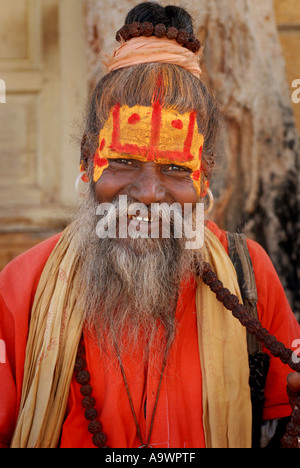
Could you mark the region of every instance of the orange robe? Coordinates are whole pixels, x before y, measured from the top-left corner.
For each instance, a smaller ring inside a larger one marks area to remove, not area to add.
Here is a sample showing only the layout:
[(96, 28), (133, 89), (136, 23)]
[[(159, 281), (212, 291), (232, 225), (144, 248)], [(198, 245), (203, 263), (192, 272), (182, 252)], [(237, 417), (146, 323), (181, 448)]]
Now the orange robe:
[[(177, 332), (175, 343), (170, 353), (163, 380), (150, 444), (155, 448), (197, 448), (205, 447), (202, 419), (202, 388), (196, 320), (195, 297), (195, 282), (190, 280), (183, 282), (180, 293), (183, 307), (176, 310)], [(55, 236), (22, 255), (9, 264), (0, 275), (0, 340), (4, 341), (6, 349), (5, 363), (0, 362), (0, 447), (8, 447), (14, 430), (20, 402), (28, 327), (33, 300), (42, 269), (60, 236)], [(111, 448), (134, 448), (140, 445), (124, 385), (117, 361), (100, 355), (99, 350), (89, 339), (85, 338), (87, 361), (97, 409)], [(255, 242), (247, 240), (255, 272), (258, 290), (258, 314), (263, 326), (289, 347), (300, 337), (300, 327), (291, 311), (277, 275), (266, 252)], [(145, 441), (147, 437), (161, 369), (150, 364), (146, 370), (141, 363), (142, 350), (138, 350), (124, 358), (124, 366), (135, 410)], [(60, 447), (93, 447), (92, 438), (88, 431), (81, 402), (80, 386), (73, 379), (70, 390), (66, 418), (63, 426)], [(266, 396), (264, 414), (266, 420), (288, 416), (291, 412), (286, 394), (286, 377), (290, 370), (289, 366), (282, 364), (277, 358), (272, 358), (266, 385)], [(214, 223), (208, 224), (227, 250), (226, 233), (218, 229)]]

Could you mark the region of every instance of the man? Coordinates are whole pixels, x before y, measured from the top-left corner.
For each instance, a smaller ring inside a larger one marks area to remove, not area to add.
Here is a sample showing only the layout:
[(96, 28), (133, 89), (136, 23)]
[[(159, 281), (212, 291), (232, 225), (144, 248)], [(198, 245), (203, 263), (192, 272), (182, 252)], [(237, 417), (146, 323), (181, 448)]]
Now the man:
[[(132, 9), (119, 36), (124, 40), (110, 62), (110, 71), (97, 86), (92, 99), (82, 149), (82, 179), (90, 188), (74, 222), (59, 236), (52, 238), (13, 261), (0, 276), (1, 306), (0, 339), (6, 343), (6, 362), (0, 365), (0, 444), (9, 447), (152, 447), (157, 448), (234, 447), (251, 447), (252, 422), (246, 330), (226, 308), (237, 309), (242, 299), (235, 271), (228, 255), (227, 235), (211, 222), (206, 222), (204, 246), (193, 250), (186, 247), (191, 234), (187, 227), (181, 237), (175, 235), (181, 214), (185, 217), (189, 206), (193, 211), (193, 227), (198, 227), (197, 207), (207, 194), (213, 163), (218, 115), (215, 104), (199, 79), (201, 72), (197, 61), (198, 43), (192, 35), (190, 16), (181, 8), (160, 6), (148, 2)], [(299, 327), (290, 309), (280, 282), (266, 253), (254, 241), (247, 241), (258, 290), (258, 317), (264, 327), (288, 348), (300, 337)], [(286, 380), (290, 367), (272, 356), (266, 381), (263, 420), (275, 422), (292, 414), (286, 391)], [(290, 386), (294, 396), (300, 390), (299, 375), (292, 374)], [(163, 223), (169, 221), (170, 206), (175, 208), (170, 220), (170, 236), (163, 236)], [(161, 215), (153, 214), (152, 207), (161, 207)], [(210, 277), (207, 264), (219, 278)], [(105, 215), (107, 227), (98, 213)], [(271, 355), (266, 346), (262, 350)]]

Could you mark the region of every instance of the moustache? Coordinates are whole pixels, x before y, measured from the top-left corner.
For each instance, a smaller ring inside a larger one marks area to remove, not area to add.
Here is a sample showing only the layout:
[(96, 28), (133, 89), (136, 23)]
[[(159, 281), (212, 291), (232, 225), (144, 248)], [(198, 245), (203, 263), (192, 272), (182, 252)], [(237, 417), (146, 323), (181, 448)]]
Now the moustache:
[(167, 203), (154, 203), (148, 206), (138, 202), (124, 195), (120, 195), (119, 198), (114, 200), (110, 203), (101, 203), (96, 210), (96, 214), (101, 219), (97, 222), (96, 229), (96, 234), (100, 239), (109, 238), (127, 239), (129, 237), (133, 239), (141, 238), (164, 239), (176, 238), (177, 239), (194, 239), (194, 241), (186, 241), (185, 249), (199, 249), (203, 246), (204, 240), (204, 203), (197, 203), (195, 207), (190, 203), (184, 204), (184, 208), (178, 203), (169, 204)]

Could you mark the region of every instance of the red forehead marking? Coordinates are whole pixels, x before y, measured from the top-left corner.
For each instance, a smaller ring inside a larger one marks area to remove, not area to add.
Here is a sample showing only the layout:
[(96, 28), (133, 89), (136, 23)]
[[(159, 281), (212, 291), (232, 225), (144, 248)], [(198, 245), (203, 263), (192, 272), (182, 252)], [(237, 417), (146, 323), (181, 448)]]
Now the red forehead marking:
[(128, 122), (129, 124), (133, 124), (133, 125), (139, 122), (140, 122), (141, 118), (136, 112), (134, 115), (133, 113), (133, 115), (129, 117)]
[(195, 112), (191, 112), (190, 114), (190, 118), (189, 123), (187, 136), (184, 145), (184, 153), (186, 154), (190, 154), (190, 151), (192, 143), (193, 135), (196, 119), (196, 114)]
[(113, 117), (113, 123), (112, 142), (111, 147), (113, 146), (113, 142), (118, 142), (120, 138), (120, 104), (116, 104), (113, 109), (112, 115)]
[(180, 131), (183, 127), (183, 122), (179, 119), (175, 120), (174, 120), (171, 122), (172, 126), (176, 129), (180, 129)]
[(151, 135), (148, 153), (147, 156), (147, 160), (149, 161), (154, 160), (157, 155), (158, 150), (157, 147), (157, 143), (159, 142), (160, 132), (162, 124), (162, 107), (158, 99), (157, 101), (153, 103), (152, 107), (153, 109), (151, 123)]
[(195, 171), (194, 171), (191, 176), (193, 180), (194, 180), (198, 182), (200, 179), (200, 177), (201, 171), (199, 170)]
[(106, 163), (108, 162), (106, 158), (100, 158), (99, 154), (99, 150), (97, 151), (96, 152), (94, 156), (94, 165), (100, 167), (102, 167), (108, 164)]
[(104, 149), (105, 145), (105, 139), (103, 138), (100, 144), (99, 150), (102, 151)]

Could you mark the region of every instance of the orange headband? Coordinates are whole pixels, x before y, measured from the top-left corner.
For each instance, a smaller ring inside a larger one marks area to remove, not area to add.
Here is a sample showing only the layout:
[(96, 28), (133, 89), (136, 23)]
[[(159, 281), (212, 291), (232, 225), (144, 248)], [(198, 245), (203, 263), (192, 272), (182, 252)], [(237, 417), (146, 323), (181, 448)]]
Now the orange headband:
[(164, 38), (158, 38), (154, 36), (150, 37), (142, 37), (131, 38), (130, 41), (124, 43), (114, 51), (113, 55), (106, 63), (109, 72), (113, 71), (117, 69), (145, 63), (166, 63), (180, 66), (188, 71), (199, 79), (202, 73), (199, 64), (200, 51), (197, 55), (176, 42), (177, 41)]

